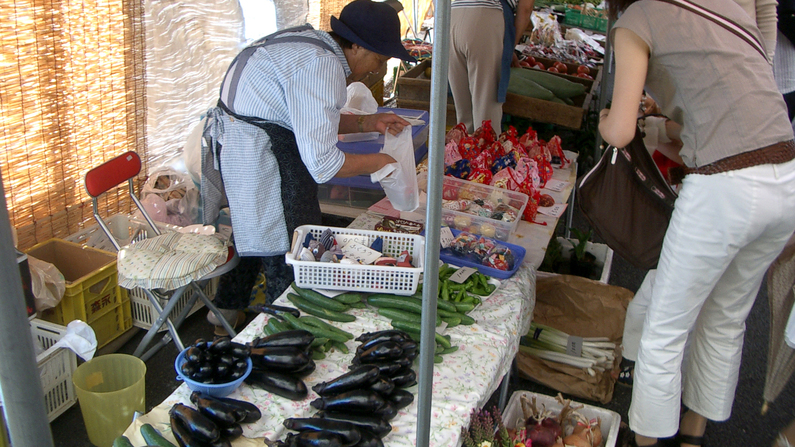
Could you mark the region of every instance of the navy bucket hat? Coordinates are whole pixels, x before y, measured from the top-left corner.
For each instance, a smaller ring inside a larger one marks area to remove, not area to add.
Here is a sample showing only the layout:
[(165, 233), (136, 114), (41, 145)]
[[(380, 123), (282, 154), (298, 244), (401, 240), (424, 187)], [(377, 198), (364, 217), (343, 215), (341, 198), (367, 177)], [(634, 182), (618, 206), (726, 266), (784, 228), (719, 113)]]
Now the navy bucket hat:
[(338, 19), (332, 15), (330, 22), (331, 27), (334, 32), (347, 40), (375, 53), (412, 62), (416, 61), (407, 51), (402, 44), (400, 37), (400, 20), (396, 11), (390, 4), (368, 0), (355, 0), (343, 8)]

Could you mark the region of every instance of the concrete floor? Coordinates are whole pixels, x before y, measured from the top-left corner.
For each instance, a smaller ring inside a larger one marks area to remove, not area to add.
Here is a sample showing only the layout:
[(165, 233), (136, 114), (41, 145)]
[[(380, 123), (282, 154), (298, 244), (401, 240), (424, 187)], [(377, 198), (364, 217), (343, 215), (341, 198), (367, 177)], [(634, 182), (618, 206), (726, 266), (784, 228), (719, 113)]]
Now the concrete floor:
[[(760, 415), (767, 360), (768, 326), (769, 311), (766, 290), (764, 284), (747, 323), (747, 332), (733, 414), (728, 421), (721, 423), (710, 423), (707, 430), (707, 447), (766, 447), (771, 445), (777, 432), (793, 418), (793, 404), (795, 400), (795, 386), (791, 381), (765, 417)], [(158, 404), (181, 384), (174, 378), (173, 361), (178, 353), (173, 344), (169, 344), (147, 362), (146, 387), (146, 399), (147, 411)], [(86, 434), (78, 403), (50, 424), (56, 447), (87, 447), (91, 445)], [(634, 268), (616, 255), (611, 271), (610, 283), (636, 291), (646, 272)], [(186, 344), (198, 338), (212, 338), (212, 327), (205, 321), (206, 310), (202, 309), (188, 319), (180, 332)], [(625, 423), (631, 398), (631, 388), (616, 386), (612, 402), (603, 405), (593, 402), (582, 402), (607, 408), (620, 414)], [(509, 393), (519, 390), (528, 390), (554, 396), (556, 391), (512, 375), (509, 384)], [(131, 354), (143, 334), (141, 330), (117, 351)], [(585, 228), (581, 218), (575, 214), (574, 227)], [(488, 409), (497, 402), (499, 390), (487, 405)]]

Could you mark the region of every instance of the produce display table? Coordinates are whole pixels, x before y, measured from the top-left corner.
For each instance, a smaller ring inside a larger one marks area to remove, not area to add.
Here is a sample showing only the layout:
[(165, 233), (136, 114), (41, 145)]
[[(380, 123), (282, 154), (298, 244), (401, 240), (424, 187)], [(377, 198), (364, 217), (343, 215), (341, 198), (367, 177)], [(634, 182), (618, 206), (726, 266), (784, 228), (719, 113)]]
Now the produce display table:
[[(430, 446), (442, 446), (460, 445), (461, 428), (468, 426), (471, 411), (483, 406), (499, 386), (501, 379), (509, 370), (518, 346), (520, 337), (528, 331), (535, 303), (535, 269), (525, 263), (511, 279), (504, 280), (491, 296), (469, 314), (477, 323), (470, 326), (459, 325), (446, 331), (459, 351), (445, 355), (443, 363), (434, 365), (433, 393)], [(291, 417), (309, 417), (317, 411), (309, 405), (318, 396), (310, 389), (313, 385), (336, 377), (347, 371), (358, 343), (350, 340), (347, 344), (350, 354), (331, 351), (324, 360), (316, 361), (317, 370), (303, 379), (311, 391), (306, 400), (295, 402), (244, 384), (229, 397), (254, 402), (264, 414), (258, 422), (244, 426), (244, 436), (231, 443), (236, 447), (262, 446), (262, 437), (274, 440), (285, 436), (284, 419)], [(140, 426), (148, 422), (162, 432), (167, 439), (173, 439), (168, 421), (168, 411), (174, 403), (182, 402), (190, 405), (190, 389), (184, 384), (150, 412), (136, 419), (124, 433), (136, 446), (145, 444), (139, 432)], [(393, 431), (382, 439), (387, 447), (413, 446), (416, 439), (417, 399), (390, 421)], [(351, 323), (331, 323), (357, 336), (362, 333), (391, 328), (389, 321), (370, 308), (348, 310), (358, 319)], [(262, 335), (268, 316), (261, 313), (234, 340), (243, 343)], [(275, 303), (291, 306), (284, 293)], [(418, 385), (407, 389), (416, 395)]]

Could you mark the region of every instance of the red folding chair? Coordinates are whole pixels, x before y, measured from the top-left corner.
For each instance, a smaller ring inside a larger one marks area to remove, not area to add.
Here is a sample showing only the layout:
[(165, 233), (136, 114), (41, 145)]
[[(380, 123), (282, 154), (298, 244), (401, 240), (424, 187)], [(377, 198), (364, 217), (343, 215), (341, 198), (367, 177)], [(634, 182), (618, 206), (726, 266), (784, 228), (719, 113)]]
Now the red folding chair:
[[(85, 177), (85, 184), (88, 194), (92, 197), (93, 213), (97, 222), (119, 253), (119, 264), (132, 258), (136, 245), (140, 246), (163, 243), (184, 236), (171, 233), (162, 233), (147, 213), (134, 191), (134, 180), (141, 170), (141, 160), (136, 152), (130, 151), (108, 161), (90, 170)], [(158, 317), (135, 350), (134, 355), (146, 360), (169, 342), (173, 340), (180, 352), (185, 348), (184, 344), (178, 334), (178, 329), (185, 319), (198, 298), (215, 314), (232, 337), (236, 335), (234, 330), (203, 291), (199, 284), (205, 284), (209, 280), (229, 271), (239, 263), (239, 256), (232, 245), (228, 245), (225, 261), (216, 262), (205, 266), (205, 270), (215, 265), (213, 270), (196, 278), (186, 279), (180, 277), (177, 282), (188, 282), (175, 288), (167, 287), (141, 287), (153, 307), (158, 312)], [(150, 227), (153, 235), (146, 244), (142, 241), (126, 247), (120, 245), (99, 213), (98, 206), (98, 197), (124, 182), (128, 182), (130, 196)], [(172, 321), (171, 312), (184, 294), (189, 289), (193, 290), (193, 294), (176, 319)], [(169, 260), (166, 254), (161, 261), (167, 264), (170, 261), (191, 264), (202, 256), (192, 259), (192, 255), (183, 253)], [(157, 344), (146, 350), (164, 322), (169, 330)], [(192, 241), (204, 242), (218, 244), (214, 236), (190, 235)], [(161, 306), (161, 299), (167, 300), (165, 306)], [(197, 238), (211, 238), (215, 241), (196, 239)], [(223, 251), (220, 257), (215, 257), (216, 261), (223, 258)], [(170, 298), (166, 292), (173, 289)], [(156, 280), (151, 283), (157, 286)]]

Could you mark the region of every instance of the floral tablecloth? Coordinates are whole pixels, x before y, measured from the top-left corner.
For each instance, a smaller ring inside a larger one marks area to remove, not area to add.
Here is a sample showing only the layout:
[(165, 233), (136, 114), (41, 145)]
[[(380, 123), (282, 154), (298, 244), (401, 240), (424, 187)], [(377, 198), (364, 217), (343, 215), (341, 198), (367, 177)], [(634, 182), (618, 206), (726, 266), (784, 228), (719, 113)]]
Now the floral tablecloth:
[[(502, 281), (498, 289), (470, 314), (477, 322), (470, 326), (459, 325), (446, 331), (452, 337), (452, 344), (459, 347), (458, 351), (444, 356), (444, 362), (433, 366), (433, 395), (430, 434), (430, 447), (444, 447), (460, 445), (461, 428), (468, 426), (471, 411), (484, 405), (498, 387), (503, 376), (508, 372), (518, 348), (519, 338), (528, 331), (535, 304), (535, 269), (526, 262), (512, 278)], [(324, 360), (317, 361), (317, 370), (303, 379), (311, 391), (304, 401), (295, 402), (244, 384), (229, 397), (254, 402), (261, 410), (264, 417), (255, 423), (244, 426), (244, 436), (233, 442), (234, 447), (262, 446), (262, 438), (283, 439), (287, 432), (281, 422), (288, 417), (309, 417), (317, 411), (309, 405), (317, 396), (311, 389), (313, 385), (333, 378), (347, 371), (358, 343), (350, 340), (347, 344), (350, 354), (331, 351)], [(135, 445), (143, 445), (138, 428), (144, 423), (151, 423), (167, 437), (173, 439), (168, 422), (167, 411), (176, 402), (189, 403), (190, 390), (183, 384), (151, 412), (138, 418), (125, 433)], [(416, 401), (402, 410), (390, 422), (394, 430), (382, 440), (387, 447), (415, 446), (416, 433), (417, 405)], [(370, 308), (349, 310), (357, 319), (351, 323), (330, 323), (356, 335), (366, 332), (390, 328), (389, 321)], [(268, 316), (261, 313), (234, 339), (239, 342), (248, 342), (261, 335)], [(285, 299), (286, 293), (275, 304), (292, 305)], [(407, 389), (417, 394), (417, 385)]]

